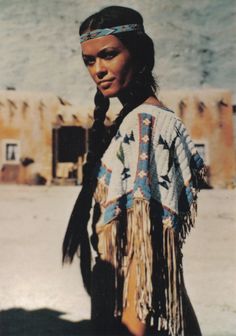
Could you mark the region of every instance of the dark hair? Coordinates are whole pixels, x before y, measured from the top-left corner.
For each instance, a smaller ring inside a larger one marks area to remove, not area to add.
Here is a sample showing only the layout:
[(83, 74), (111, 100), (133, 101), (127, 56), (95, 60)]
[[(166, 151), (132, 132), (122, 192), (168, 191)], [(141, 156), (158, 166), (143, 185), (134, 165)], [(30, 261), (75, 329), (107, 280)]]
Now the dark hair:
[[(83, 168), (83, 187), (75, 203), (68, 225), (63, 244), (63, 261), (68, 261), (72, 262), (74, 255), (80, 246), (80, 259), (82, 275), (85, 287), (90, 293), (90, 267), (87, 266), (90, 264), (90, 252), (87, 225), (90, 215), (93, 195), (97, 185), (96, 171), (100, 164), (101, 158), (117, 131), (125, 116), (136, 107), (143, 103), (147, 97), (155, 93), (157, 85), (152, 73), (154, 65), (154, 47), (153, 42), (149, 36), (143, 31), (122, 32), (116, 35), (130, 52), (137, 65), (137, 69), (131, 82), (126, 89), (126, 102), (123, 107), (118, 116), (109, 129), (105, 129), (104, 122), (106, 113), (109, 107), (109, 99), (104, 97), (98, 89), (95, 98), (94, 123), (92, 127), (87, 160)], [(113, 27), (126, 24), (136, 24), (143, 25), (143, 17), (136, 11), (129, 8), (117, 6), (109, 6), (89, 17), (81, 24), (79, 32), (80, 34), (97, 29)]]

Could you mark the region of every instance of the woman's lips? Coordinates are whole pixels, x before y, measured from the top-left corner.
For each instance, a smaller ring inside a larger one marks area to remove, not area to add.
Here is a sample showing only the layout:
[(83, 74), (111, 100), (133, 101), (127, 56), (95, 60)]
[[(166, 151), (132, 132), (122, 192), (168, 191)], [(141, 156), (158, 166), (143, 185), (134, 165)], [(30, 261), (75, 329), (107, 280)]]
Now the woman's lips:
[(114, 79), (109, 79), (111, 80), (104, 80), (99, 82), (98, 85), (102, 87), (104, 89), (109, 88), (111, 85)]

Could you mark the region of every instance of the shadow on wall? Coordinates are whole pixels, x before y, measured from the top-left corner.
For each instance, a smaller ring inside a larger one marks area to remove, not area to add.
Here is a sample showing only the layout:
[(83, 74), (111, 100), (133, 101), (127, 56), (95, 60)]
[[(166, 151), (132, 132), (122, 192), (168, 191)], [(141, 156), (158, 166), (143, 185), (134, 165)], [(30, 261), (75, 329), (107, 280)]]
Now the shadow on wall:
[(20, 308), (12, 308), (14, 309), (5, 310), (0, 312), (0, 327), (1, 335), (8, 336), (67, 336), (91, 336), (91, 326), (89, 320), (85, 320), (77, 322), (73, 322), (61, 319), (60, 316), (64, 314), (58, 311), (47, 309), (47, 308), (30, 311)]

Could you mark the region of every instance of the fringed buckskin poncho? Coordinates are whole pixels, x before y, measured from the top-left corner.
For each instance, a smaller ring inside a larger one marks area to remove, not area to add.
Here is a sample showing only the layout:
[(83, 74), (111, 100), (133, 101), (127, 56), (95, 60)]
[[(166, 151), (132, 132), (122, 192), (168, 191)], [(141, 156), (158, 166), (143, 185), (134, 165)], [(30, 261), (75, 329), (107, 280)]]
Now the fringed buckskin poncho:
[(169, 335), (184, 335), (184, 327), (182, 293), (183, 288), (182, 261), (181, 246), (194, 223), (197, 207), (197, 193), (205, 172), (205, 166), (186, 130), (185, 126), (177, 116), (170, 110), (151, 105), (143, 104), (126, 116), (107, 150), (102, 158), (102, 163), (97, 174), (98, 184), (94, 197), (100, 205), (102, 213), (96, 227), (96, 232), (98, 236), (98, 250), (100, 258), (113, 265), (116, 275), (115, 283), (116, 293), (116, 300), (114, 316), (119, 316), (128, 303), (127, 298), (130, 265), (133, 257), (136, 261), (136, 309), (137, 317), (143, 322), (156, 326), (156, 330), (168, 330)]

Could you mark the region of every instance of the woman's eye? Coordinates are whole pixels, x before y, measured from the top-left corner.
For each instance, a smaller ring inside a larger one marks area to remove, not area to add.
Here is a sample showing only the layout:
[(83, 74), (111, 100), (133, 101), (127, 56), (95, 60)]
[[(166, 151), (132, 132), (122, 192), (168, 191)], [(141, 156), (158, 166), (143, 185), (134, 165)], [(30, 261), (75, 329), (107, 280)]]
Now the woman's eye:
[(117, 51), (108, 51), (106, 52), (102, 55), (104, 59), (109, 60), (114, 58), (118, 53)]
[(111, 54), (108, 54), (103, 58), (107, 59), (111, 59), (115, 56), (112, 52)]
[(93, 58), (83, 58), (84, 62), (86, 66), (93, 65), (95, 63), (95, 59)]

